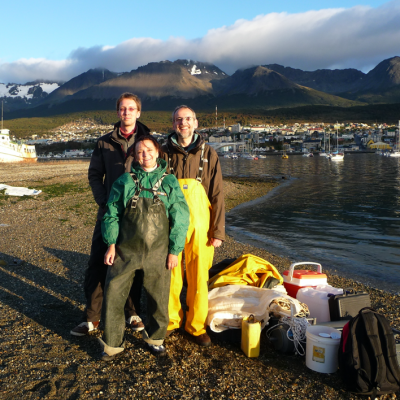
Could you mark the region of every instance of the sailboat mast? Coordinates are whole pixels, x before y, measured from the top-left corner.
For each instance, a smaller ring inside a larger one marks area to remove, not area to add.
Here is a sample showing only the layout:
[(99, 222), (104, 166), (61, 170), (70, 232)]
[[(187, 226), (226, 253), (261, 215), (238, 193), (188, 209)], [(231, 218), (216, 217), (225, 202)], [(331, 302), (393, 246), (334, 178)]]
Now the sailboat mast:
[(397, 151), (400, 151), (400, 121), (399, 119), (398, 134), (397, 147)]
[(338, 120), (337, 122), (337, 127), (336, 125), (337, 129), (337, 143), (336, 152), (338, 153), (339, 152), (338, 149)]
[(330, 142), (331, 130), (329, 130), (328, 141), (328, 153), (330, 153)]

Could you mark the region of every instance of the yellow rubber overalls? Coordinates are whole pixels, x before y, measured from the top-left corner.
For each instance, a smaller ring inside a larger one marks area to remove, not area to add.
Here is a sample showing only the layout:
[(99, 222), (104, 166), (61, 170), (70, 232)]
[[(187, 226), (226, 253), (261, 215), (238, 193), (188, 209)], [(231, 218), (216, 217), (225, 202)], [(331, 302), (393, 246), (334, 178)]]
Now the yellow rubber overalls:
[[(211, 205), (201, 181), (204, 158), (204, 143), (202, 149), (199, 170), (196, 179), (178, 179), (181, 188), (189, 207), (190, 213), (190, 222), (184, 249), (185, 253), (187, 288), (186, 302), (187, 306), (185, 330), (192, 335), (197, 336), (206, 333), (206, 322), (208, 311), (208, 270), (211, 268), (214, 254), (214, 248), (211, 244), (209, 236)], [(183, 285), (184, 269), (182, 253), (178, 257), (178, 266), (172, 270), (169, 303), (169, 321), (168, 330), (178, 329), (182, 325), (183, 313), (180, 300), (180, 296)], [(168, 163), (171, 165), (171, 158)]]

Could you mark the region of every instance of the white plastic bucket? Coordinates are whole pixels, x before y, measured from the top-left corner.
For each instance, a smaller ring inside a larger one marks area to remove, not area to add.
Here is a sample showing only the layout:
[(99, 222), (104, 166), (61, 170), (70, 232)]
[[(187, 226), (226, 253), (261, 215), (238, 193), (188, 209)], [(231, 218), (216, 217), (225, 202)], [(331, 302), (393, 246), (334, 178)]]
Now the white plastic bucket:
[[(341, 332), (331, 327), (319, 326), (308, 326), (306, 333), (306, 366), (312, 370), (323, 373), (333, 373), (337, 371), (338, 365), (338, 354)], [(334, 333), (338, 335), (339, 339), (334, 339), (330, 337), (321, 337), (319, 334), (330, 334)]]

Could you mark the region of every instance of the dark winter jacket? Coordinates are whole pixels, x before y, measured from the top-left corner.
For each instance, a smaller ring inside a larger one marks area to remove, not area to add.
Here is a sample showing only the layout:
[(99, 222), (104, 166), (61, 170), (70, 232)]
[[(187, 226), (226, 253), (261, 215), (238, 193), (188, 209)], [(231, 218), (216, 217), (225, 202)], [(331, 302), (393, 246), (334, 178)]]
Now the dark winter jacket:
[[(209, 237), (216, 238), (221, 240), (225, 240), (225, 210), (223, 190), (223, 182), (220, 162), (217, 153), (213, 148), (206, 144), (205, 146), (203, 172), (202, 173), (202, 184), (211, 204), (211, 215)], [(167, 172), (169, 172), (172, 166), (174, 175), (179, 179), (196, 179), (199, 168), (201, 153), (201, 147), (205, 140), (198, 134), (195, 144), (186, 151), (177, 144), (177, 136), (175, 132), (168, 136), (167, 144), (163, 146), (164, 158), (168, 163), (171, 158), (171, 165), (168, 165)], [(195, 210), (190, 211), (195, 213)]]
[(89, 183), (91, 187), (95, 201), (99, 206), (98, 219), (102, 218), (105, 212), (106, 205), (111, 189), (113, 182), (125, 172), (125, 164), (128, 157), (132, 151), (135, 138), (150, 133), (149, 128), (136, 120), (136, 133), (128, 141), (121, 135), (119, 130), (120, 126), (120, 122), (114, 125), (114, 130), (103, 136), (98, 139), (97, 143), (92, 155), (89, 167), (88, 174)]

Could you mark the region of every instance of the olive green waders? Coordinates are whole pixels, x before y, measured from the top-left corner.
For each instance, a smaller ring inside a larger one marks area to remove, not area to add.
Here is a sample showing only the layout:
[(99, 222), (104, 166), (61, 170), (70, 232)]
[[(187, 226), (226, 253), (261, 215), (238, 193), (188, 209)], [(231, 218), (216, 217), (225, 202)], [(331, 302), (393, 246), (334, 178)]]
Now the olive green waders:
[[(106, 353), (112, 355), (123, 351), (123, 341), (125, 325), (124, 307), (136, 270), (143, 270), (144, 274), (143, 285), (147, 293), (147, 323), (142, 334), (143, 338), (148, 344), (161, 345), (164, 340), (169, 322), (168, 307), (168, 302), (170, 286), (170, 271), (166, 268), (169, 240), (169, 221), (166, 214), (165, 206), (158, 196), (160, 194), (157, 190), (163, 178), (151, 189), (146, 189), (140, 186), (135, 175), (131, 173), (138, 189), (135, 194), (129, 202), (121, 222), (114, 264), (108, 268), (105, 289), (105, 326), (102, 344)], [(148, 191), (154, 193), (154, 198), (138, 197), (141, 190)]]

